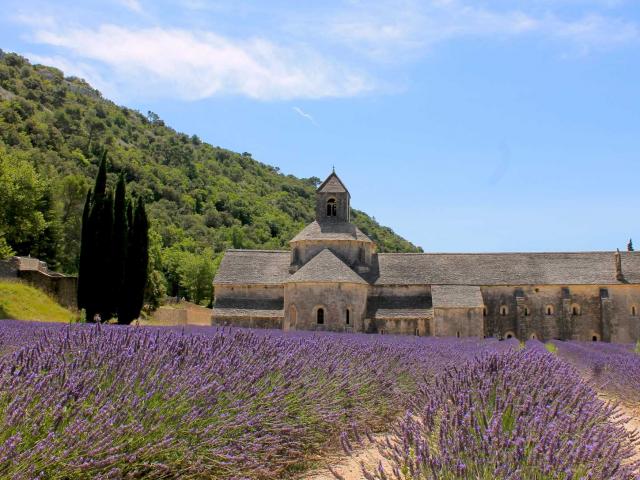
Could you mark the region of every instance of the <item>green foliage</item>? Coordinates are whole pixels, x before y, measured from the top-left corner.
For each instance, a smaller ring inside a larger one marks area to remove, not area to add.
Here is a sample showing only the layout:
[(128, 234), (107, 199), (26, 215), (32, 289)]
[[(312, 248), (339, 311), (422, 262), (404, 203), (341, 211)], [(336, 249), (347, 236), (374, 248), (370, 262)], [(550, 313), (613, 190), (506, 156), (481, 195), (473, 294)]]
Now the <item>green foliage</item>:
[(550, 342), (546, 342), (545, 345), (546, 350), (553, 354), (557, 354), (558, 350), (557, 346), (554, 344)]
[[(10, 182), (22, 181), (27, 189), (6, 190), (22, 197), (11, 202), (14, 213), (0, 213), (0, 232), (4, 232), (7, 243), (19, 253), (48, 252), (47, 261), (67, 273), (77, 273), (79, 266), (82, 206), (87, 189), (98, 171), (100, 156), (108, 148), (110, 163), (100, 175), (104, 185), (115, 185), (118, 175), (122, 172), (131, 194), (145, 201), (150, 223), (160, 238), (160, 250), (175, 249), (213, 262), (213, 270), (201, 266), (201, 271), (212, 277), (216, 267), (215, 259), (228, 248), (287, 248), (289, 240), (313, 219), (315, 191), (319, 178), (300, 179), (279, 173), (278, 169), (258, 162), (248, 154), (235, 153), (203, 142), (197, 137), (185, 135), (170, 128), (152, 111), (145, 115), (106, 100), (83, 80), (65, 76), (57, 69), (33, 64), (13, 53), (0, 57), (0, 86), (10, 94), (0, 96), (0, 163), (10, 165)], [(377, 243), (378, 251), (416, 252), (420, 250), (362, 212), (353, 211), (354, 223)], [(172, 264), (149, 267), (165, 277), (170, 294), (208, 298), (202, 289), (193, 287), (195, 274), (178, 273)], [(20, 218), (17, 224), (9, 218)]]
[(77, 315), (64, 308), (57, 303), (50, 297), (42, 291), (38, 289), (20, 282), (12, 281), (0, 281), (0, 318), (8, 318), (22, 320), (65, 322), (75, 322), (77, 319)]
[(640, 354), (640, 340), (638, 340), (635, 345), (635, 353)]
[(0, 260), (4, 260), (11, 257), (15, 255), (15, 251), (10, 247), (6, 241), (6, 240), (2, 234), (0, 234)]
[[(120, 175), (115, 191), (115, 199), (106, 185), (106, 170), (107, 158), (105, 153), (102, 157), (93, 192), (88, 194), (83, 212), (80, 270), (78, 292), (78, 306), (86, 310), (86, 317), (91, 321), (98, 312), (104, 321), (117, 314), (119, 323), (128, 324), (139, 316), (143, 305), (149, 265), (148, 240), (149, 227), (143, 200), (139, 198), (136, 203), (135, 212), (132, 206), (133, 201), (127, 201), (125, 178)], [(155, 285), (155, 295), (161, 292), (160, 286)]]

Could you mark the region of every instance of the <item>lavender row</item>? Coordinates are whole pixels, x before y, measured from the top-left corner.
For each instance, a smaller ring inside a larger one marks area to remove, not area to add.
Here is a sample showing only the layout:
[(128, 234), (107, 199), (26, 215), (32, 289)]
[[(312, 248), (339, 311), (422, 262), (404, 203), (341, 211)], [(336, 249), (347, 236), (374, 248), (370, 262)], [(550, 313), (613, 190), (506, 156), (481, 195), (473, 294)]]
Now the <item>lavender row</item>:
[(382, 469), (363, 473), (367, 479), (429, 480), (434, 479), (510, 479), (527, 480), (548, 479), (569, 480), (585, 478), (596, 480), (630, 480), (636, 477), (634, 470), (639, 466), (630, 461), (637, 443), (636, 437), (626, 432), (613, 407), (598, 399), (594, 390), (581, 380), (577, 372), (564, 361), (538, 348), (488, 354), (461, 367), (451, 367), (437, 382), (434, 388), (424, 385), (410, 409), (396, 427), (395, 434), (379, 447), (392, 466), (392, 472)]
[(432, 384), (436, 371), (474, 357), (479, 352), (509, 348), (505, 343), (472, 340), (408, 339), (359, 335), (273, 334), (224, 329), (176, 329), (111, 327), (101, 326), (46, 327), (5, 323), (0, 328), (0, 338), (5, 346), (13, 342), (18, 349), (0, 359), (0, 478), (280, 478), (287, 472), (303, 468), (310, 453), (322, 451), (344, 428), (355, 426), (371, 428), (386, 426), (413, 395), (419, 383)]

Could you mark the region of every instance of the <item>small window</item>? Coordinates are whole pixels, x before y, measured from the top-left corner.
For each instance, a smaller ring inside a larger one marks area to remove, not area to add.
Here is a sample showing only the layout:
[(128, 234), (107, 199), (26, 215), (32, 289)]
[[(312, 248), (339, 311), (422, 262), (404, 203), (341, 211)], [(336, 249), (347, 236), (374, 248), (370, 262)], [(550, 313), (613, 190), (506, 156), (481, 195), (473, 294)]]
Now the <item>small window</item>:
[(551, 316), (549, 315), (553, 315), (553, 306), (549, 305), (546, 308), (546, 315)]
[(509, 333), (507, 333), (506, 338), (509, 339), (513, 338), (513, 334)]
[(592, 341), (595, 342), (599, 341), (599, 340), (597, 335), (593, 335), (592, 337)]
[(335, 216), (337, 215), (337, 211), (336, 200), (332, 198), (328, 200), (327, 205), (327, 216), (332, 217), (330, 216)]
[(349, 325), (350, 323), (350, 309), (346, 309), (345, 314), (345, 321), (346, 325)]
[(500, 315), (502, 316), (506, 316), (508, 312), (508, 311), (507, 307), (503, 305), (503, 306), (500, 307)]
[(458, 330), (456, 333), (456, 337), (459, 338), (460, 338), (460, 333)]
[(631, 315), (635, 317), (636, 315), (637, 317), (637, 309), (635, 305), (631, 307)]
[(576, 316), (581, 315), (581, 310), (579, 305), (573, 305), (572, 308), (572, 315)]
[(486, 306), (484, 307), (483, 308), (483, 316), (485, 316), (485, 318), (488, 314), (488, 310)]
[(384, 329), (381, 329), (380, 332), (381, 335), (384, 335), (385, 331), (384, 333)]
[(415, 330), (415, 336), (420, 336), (419, 330), (417, 327)]
[(321, 325), (324, 324), (324, 309), (322, 308), (318, 308), (317, 313), (317, 324)]
[(524, 316), (528, 316), (530, 315), (530, 311), (528, 307), (525, 307), (524, 310)]
[(530, 340), (535, 340), (537, 339), (537, 335), (534, 333), (532, 333), (530, 337), (532, 339)]

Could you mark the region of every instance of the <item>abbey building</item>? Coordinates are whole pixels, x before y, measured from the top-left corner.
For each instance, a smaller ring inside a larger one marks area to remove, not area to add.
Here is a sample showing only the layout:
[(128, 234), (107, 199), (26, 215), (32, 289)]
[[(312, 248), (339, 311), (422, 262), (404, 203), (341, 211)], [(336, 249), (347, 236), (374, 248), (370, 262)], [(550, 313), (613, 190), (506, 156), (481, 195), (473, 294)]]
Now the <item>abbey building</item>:
[(632, 342), (640, 338), (640, 252), (510, 253), (469, 254), (443, 253), (377, 253), (373, 242), (350, 221), (350, 193), (337, 175), (333, 172), (317, 189), (316, 219), (290, 241), (291, 250), (230, 250), (226, 252), (214, 281), (215, 295), (213, 324), (292, 330), (318, 330), (441, 336), (556, 339)]

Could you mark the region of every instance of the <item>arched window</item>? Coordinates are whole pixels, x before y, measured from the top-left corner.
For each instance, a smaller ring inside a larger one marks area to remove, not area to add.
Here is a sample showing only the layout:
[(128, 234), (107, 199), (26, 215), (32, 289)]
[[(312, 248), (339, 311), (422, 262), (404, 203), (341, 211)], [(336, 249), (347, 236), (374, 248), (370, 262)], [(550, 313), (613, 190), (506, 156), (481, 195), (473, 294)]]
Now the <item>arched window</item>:
[(513, 338), (514, 336), (513, 334), (509, 332), (509, 333), (506, 334), (506, 338), (509, 339)]
[(486, 306), (484, 307), (483, 308), (483, 316), (485, 316), (485, 318), (488, 314), (488, 310)]
[(597, 335), (593, 335), (592, 337), (592, 341), (595, 342), (597, 342), (599, 340)]
[(350, 323), (350, 310), (348, 307), (345, 312), (345, 321), (346, 325), (349, 325)]
[(508, 312), (507, 306), (503, 305), (500, 308), (500, 314), (501, 316), (505, 316), (509, 313)]
[(575, 304), (572, 307), (572, 315), (576, 316), (581, 315), (581, 310), (579, 305)]
[(327, 201), (327, 216), (332, 217), (330, 216), (335, 216), (337, 215), (337, 211), (336, 200), (332, 198)]
[(524, 316), (528, 316), (530, 315), (530, 311), (528, 307), (525, 307), (524, 310)]
[(460, 333), (458, 330), (456, 333), (456, 337), (459, 338), (460, 338)]
[(637, 317), (637, 309), (635, 305), (631, 307), (631, 315), (635, 317), (636, 315)]
[(316, 313), (317, 319), (317, 324), (321, 325), (324, 324), (324, 309), (319, 307)]
[(547, 305), (546, 308), (546, 315), (553, 315), (553, 306), (551, 305)]
[(537, 337), (536, 333), (532, 333), (530, 337), (531, 340), (536, 340), (537, 338)]

